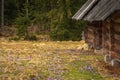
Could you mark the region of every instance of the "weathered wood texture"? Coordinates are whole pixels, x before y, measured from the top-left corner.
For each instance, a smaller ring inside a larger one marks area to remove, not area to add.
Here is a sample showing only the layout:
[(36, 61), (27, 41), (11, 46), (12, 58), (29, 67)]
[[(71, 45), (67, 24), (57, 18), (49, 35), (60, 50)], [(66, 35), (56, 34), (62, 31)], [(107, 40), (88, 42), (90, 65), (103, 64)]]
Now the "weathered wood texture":
[(102, 36), (101, 32), (102, 34), (101, 22), (92, 22), (94, 23), (90, 23), (88, 24), (90, 25), (86, 26), (85, 33), (85, 38), (86, 42), (94, 48), (96, 49), (100, 49), (102, 45)]
[(105, 54), (111, 54), (112, 58), (120, 58), (120, 11), (113, 13), (109, 18), (103, 21), (98, 21), (90, 23), (89, 23), (85, 30), (85, 39), (87, 43), (93, 46), (93, 48), (97, 49), (99, 46), (99, 48), (102, 47), (104, 55)]
[(111, 36), (110, 31), (111, 29), (110, 22), (105, 21), (103, 22), (102, 31), (102, 44), (103, 52), (104, 54), (108, 54), (111, 48), (111, 39), (110, 34)]
[(109, 17), (111, 18), (109, 18), (105, 21), (103, 23), (102, 32), (103, 38), (102, 36), (102, 41), (103, 53), (107, 54), (107, 53), (111, 54), (111, 57), (114, 58), (120, 58), (120, 12), (117, 12), (113, 14)]
[(101, 49), (102, 45), (102, 27), (101, 22), (95, 22), (98, 23), (94, 26), (96, 26), (95, 35), (95, 41), (94, 39), (95, 43), (94, 45), (95, 49)]
[(115, 57), (120, 58), (120, 11), (119, 11), (117, 12), (116, 13), (112, 15), (112, 20), (113, 34), (114, 34), (113, 38), (114, 40), (112, 44), (112, 49), (111, 50), (113, 55), (114, 53), (113, 57), (114, 55), (113, 59)]
[(87, 43), (91, 45), (92, 44), (94, 44), (94, 38), (95, 40), (94, 32), (95, 28), (94, 30), (93, 26), (86, 26), (85, 33), (85, 40)]

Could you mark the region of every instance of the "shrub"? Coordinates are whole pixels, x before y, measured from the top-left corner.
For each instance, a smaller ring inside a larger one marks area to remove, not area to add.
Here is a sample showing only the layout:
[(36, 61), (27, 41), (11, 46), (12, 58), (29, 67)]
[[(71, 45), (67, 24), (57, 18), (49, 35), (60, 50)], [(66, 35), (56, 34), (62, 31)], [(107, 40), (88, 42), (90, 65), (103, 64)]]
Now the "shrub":
[(21, 39), (17, 36), (15, 37), (10, 37), (9, 40), (11, 41), (12, 40), (17, 41)]
[(27, 17), (18, 17), (16, 20), (16, 21), (17, 35), (21, 38), (22, 38), (29, 35), (28, 32), (28, 30), (27, 30), (30, 23), (30, 19)]
[(37, 37), (35, 35), (31, 34), (32, 35), (28, 35), (24, 37), (24, 40), (36, 41), (37, 41)]
[(86, 23), (87, 22), (82, 21), (78, 22), (70, 19), (66, 20), (63, 20), (61, 23), (60, 22), (58, 26), (54, 27), (50, 34), (50, 38), (53, 40), (59, 40), (61, 41), (66, 40), (64, 41), (70, 40), (77, 41), (81, 40), (81, 35), (83, 30)]

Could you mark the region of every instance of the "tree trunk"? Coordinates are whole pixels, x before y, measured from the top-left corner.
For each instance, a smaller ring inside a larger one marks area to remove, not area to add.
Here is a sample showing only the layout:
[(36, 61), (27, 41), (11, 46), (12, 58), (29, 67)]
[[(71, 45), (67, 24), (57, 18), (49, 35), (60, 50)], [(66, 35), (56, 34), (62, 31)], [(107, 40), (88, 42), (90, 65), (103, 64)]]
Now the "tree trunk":
[(27, 3), (26, 10), (26, 15), (28, 18), (28, 11), (29, 13), (28, 6), (29, 0), (26, 0), (26, 5)]
[(1, 11), (1, 27), (3, 30), (4, 26), (4, 0), (2, 0)]

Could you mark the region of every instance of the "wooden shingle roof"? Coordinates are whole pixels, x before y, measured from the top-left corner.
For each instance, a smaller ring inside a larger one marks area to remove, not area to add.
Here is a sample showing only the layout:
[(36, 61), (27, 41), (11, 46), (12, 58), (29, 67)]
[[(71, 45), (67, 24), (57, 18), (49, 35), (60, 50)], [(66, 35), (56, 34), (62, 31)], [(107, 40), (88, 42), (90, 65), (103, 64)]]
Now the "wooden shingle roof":
[(120, 10), (120, 0), (88, 0), (79, 10), (72, 18), (77, 20), (81, 20), (81, 19), (89, 21), (97, 21), (104, 20), (114, 12), (117, 10)]

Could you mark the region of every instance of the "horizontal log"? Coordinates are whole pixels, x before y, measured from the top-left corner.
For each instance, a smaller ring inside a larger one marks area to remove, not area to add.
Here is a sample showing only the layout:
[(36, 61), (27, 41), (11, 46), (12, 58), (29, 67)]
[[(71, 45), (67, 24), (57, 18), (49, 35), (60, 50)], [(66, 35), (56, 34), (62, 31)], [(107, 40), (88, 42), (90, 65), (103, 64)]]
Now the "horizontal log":
[(102, 44), (102, 39), (100, 38), (101, 39), (97, 38), (94, 40), (97, 42), (101, 42)]
[(106, 32), (105, 37), (107, 36), (108, 37), (112, 34), (108, 33), (110, 32)]
[(114, 44), (113, 43), (111, 50), (114, 50), (112, 51), (116, 50), (120, 50), (120, 45)]
[(86, 43), (89, 44), (93, 45), (94, 43), (90, 41), (87, 41), (86, 39)]
[(116, 12), (112, 17), (112, 20), (115, 22), (120, 23), (120, 11)]
[(120, 24), (117, 24), (117, 23), (113, 25), (115, 33), (116, 32), (120, 32)]
[(120, 40), (114, 39), (114, 43), (120, 45)]
[(110, 28), (109, 29), (109, 24), (108, 26), (104, 26), (104, 30), (105, 34), (107, 32), (109, 32)]
[(95, 30), (96, 28), (96, 26), (90, 25), (92, 26), (89, 25), (85, 28), (89, 29), (88, 28)]
[(116, 40), (120, 40), (120, 35), (116, 34), (115, 33), (114, 37)]
[(115, 50), (111, 50), (114, 52), (119, 55), (120, 55), (120, 50), (114, 49)]
[(89, 40), (89, 42), (87, 39), (86, 43), (93, 45), (94, 43), (94, 42)]
[(86, 39), (87, 43), (88, 42), (94, 43), (94, 39)]
[(114, 51), (111, 51), (111, 54), (112, 58), (116, 58), (120, 59), (120, 51), (116, 51), (118, 50)]
[(112, 47), (112, 50), (120, 50), (120, 44), (114, 43)]
[(120, 32), (114, 32), (114, 34), (120, 35)]
[(111, 24), (109, 23), (111, 22), (105, 22), (104, 27), (106, 29), (110, 29)]
[(107, 46), (111, 47), (111, 43), (108, 39), (106, 42), (105, 40), (105, 45), (107, 45)]
[(102, 49), (104, 54), (108, 54), (109, 52), (109, 50), (105, 48)]
[(90, 39), (94, 39), (96, 37), (92, 34), (88, 34), (87, 37)]
[(96, 29), (88, 28), (88, 32), (89, 31), (94, 33), (94, 30)]
[(103, 48), (109, 50), (109, 46), (105, 44), (104, 44)]
[(112, 18), (116, 18), (120, 17), (120, 11), (116, 11), (118, 12), (115, 12), (113, 16), (112, 17)]
[(89, 31), (89, 30), (84, 33), (86, 34), (90, 34), (94, 35), (94, 31)]
[(109, 40), (109, 36), (104, 36), (104, 41)]
[(85, 42), (88, 44), (94, 44), (88, 41)]
[(113, 22), (120, 23), (120, 18), (117, 18), (112, 20), (115, 21)]
[(105, 53), (106, 54), (110, 52), (112, 57), (113, 57), (116, 58), (114, 57), (120, 58), (120, 50), (109, 50), (109, 49), (104, 47), (103, 49), (103, 53)]

